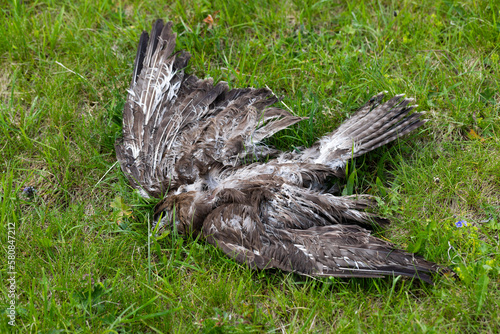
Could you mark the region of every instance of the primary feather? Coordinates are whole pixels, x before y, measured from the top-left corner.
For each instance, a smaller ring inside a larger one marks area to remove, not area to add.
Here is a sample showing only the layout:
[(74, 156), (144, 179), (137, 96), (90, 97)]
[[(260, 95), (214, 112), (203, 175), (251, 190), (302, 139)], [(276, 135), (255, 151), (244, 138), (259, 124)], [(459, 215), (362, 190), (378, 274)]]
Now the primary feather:
[[(311, 147), (298, 152), (280, 152), (261, 143), (265, 138), (304, 119), (272, 105), (278, 101), (269, 89), (229, 89), (225, 82), (213, 83), (213, 79), (201, 79), (183, 72), (191, 55), (183, 50), (174, 54), (176, 35), (171, 31), (172, 24), (158, 20), (153, 25), (151, 36), (144, 31), (140, 38), (130, 89), (123, 113), (123, 138), (116, 142), (117, 157), (132, 186), (144, 196), (163, 197), (154, 214), (163, 229), (175, 225), (180, 233), (200, 233), (212, 244), (237, 261), (258, 269), (275, 268), (312, 276), (377, 277), (388, 275), (405, 275), (431, 282), (431, 275), (446, 270), (418, 256), (397, 249), (391, 244), (372, 236), (366, 228), (374, 224), (387, 224), (387, 220), (364, 211), (374, 203), (369, 196), (335, 196), (325, 191), (325, 178), (342, 177), (347, 161), (392, 141), (424, 124), (420, 113), (409, 114), (412, 100), (399, 95), (384, 103), (382, 93), (375, 96), (353, 116), (334, 131), (322, 137)], [(269, 157), (275, 157), (265, 162), (256, 162)]]

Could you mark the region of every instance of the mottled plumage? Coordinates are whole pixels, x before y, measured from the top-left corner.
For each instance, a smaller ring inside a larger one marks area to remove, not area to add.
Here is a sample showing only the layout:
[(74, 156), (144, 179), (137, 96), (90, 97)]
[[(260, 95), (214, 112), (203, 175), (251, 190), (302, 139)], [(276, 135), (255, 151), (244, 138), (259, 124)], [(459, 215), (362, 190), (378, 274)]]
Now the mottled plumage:
[(201, 79), (183, 72), (191, 55), (183, 50), (174, 54), (176, 36), (171, 29), (172, 24), (158, 20), (154, 25), (150, 36), (145, 32), (141, 35), (129, 94), (123, 113), (123, 138), (116, 142), (117, 158), (130, 183), (143, 195), (163, 198), (156, 209), (155, 218), (163, 229), (175, 226), (180, 233), (202, 234), (209, 242), (237, 261), (258, 269), (273, 268), (314, 276), (363, 277), (378, 277), (386, 275), (405, 275), (431, 282), (431, 275), (444, 269), (418, 256), (397, 249), (391, 244), (370, 235), (369, 227), (373, 224), (387, 224), (387, 220), (364, 211), (374, 203), (368, 195), (336, 197), (325, 190), (326, 177), (342, 177), (347, 161), (383, 145), (419, 127), (425, 122), (419, 113), (410, 114), (412, 100), (399, 95), (381, 104), (384, 94), (378, 94), (336, 130), (319, 139), (316, 144), (299, 152), (280, 152), (263, 144), (262, 140), (304, 119), (271, 105), (279, 101), (269, 89), (229, 89), (225, 81), (214, 84), (212, 79)]

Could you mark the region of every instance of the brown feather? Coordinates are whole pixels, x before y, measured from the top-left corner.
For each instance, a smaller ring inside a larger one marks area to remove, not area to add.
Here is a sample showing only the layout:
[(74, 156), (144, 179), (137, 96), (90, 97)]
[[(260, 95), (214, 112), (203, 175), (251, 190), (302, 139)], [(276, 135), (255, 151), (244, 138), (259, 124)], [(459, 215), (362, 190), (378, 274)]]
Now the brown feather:
[[(159, 231), (173, 227), (181, 234), (200, 233), (212, 244), (237, 261), (258, 269), (274, 268), (306, 275), (348, 277), (378, 277), (388, 275), (404, 275), (431, 282), (431, 275), (447, 270), (416, 255), (397, 249), (391, 244), (371, 236), (366, 227), (387, 224), (387, 220), (365, 211), (374, 206), (374, 201), (367, 195), (337, 197), (329, 193), (325, 185), (328, 177), (343, 177), (343, 169), (347, 161), (396, 139), (422, 125), (421, 113), (410, 114), (412, 100), (397, 96), (382, 104), (384, 93), (375, 96), (337, 129), (323, 137), (311, 147), (298, 152), (281, 152), (262, 143), (264, 139), (304, 119), (272, 105), (280, 100), (269, 89), (239, 88), (230, 90), (226, 82), (214, 83), (212, 78), (202, 79), (183, 73), (191, 56), (186, 50), (175, 53), (176, 37), (171, 24), (158, 20), (153, 25), (150, 38), (145, 31), (140, 37), (129, 94), (123, 113), (123, 137), (115, 143), (117, 159), (133, 187), (144, 196), (164, 196), (155, 209), (155, 220)], [(278, 156), (263, 163), (270, 156)]]
[(432, 284), (431, 275), (448, 270), (418, 256), (396, 249), (392, 244), (371, 236), (369, 231), (355, 225), (342, 225), (316, 226), (302, 230), (273, 227), (261, 219), (253, 207), (241, 204), (230, 204), (216, 208), (210, 213), (203, 226), (203, 232), (208, 242), (219, 248), (230, 257), (253, 268), (260, 269), (274, 268), (306, 275), (344, 277), (379, 277), (387, 275), (400, 275), (418, 278)]

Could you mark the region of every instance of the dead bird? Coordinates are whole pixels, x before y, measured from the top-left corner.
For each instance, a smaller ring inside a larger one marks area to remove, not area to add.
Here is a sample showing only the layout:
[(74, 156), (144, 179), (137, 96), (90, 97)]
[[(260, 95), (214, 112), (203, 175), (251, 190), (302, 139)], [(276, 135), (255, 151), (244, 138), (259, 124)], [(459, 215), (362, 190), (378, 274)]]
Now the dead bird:
[(162, 198), (154, 213), (161, 229), (176, 228), (180, 234), (201, 234), (210, 243), (235, 260), (256, 269), (275, 268), (304, 275), (346, 277), (379, 277), (387, 275), (404, 275), (432, 283), (432, 275), (447, 270), (421, 257), (401, 250), (390, 243), (372, 236), (367, 228), (374, 224), (387, 225), (387, 220), (364, 210), (375, 205), (369, 195), (335, 196), (325, 190), (326, 177), (344, 177), (347, 161), (388, 143), (423, 125), (422, 113), (412, 113), (412, 100), (399, 95), (382, 104), (384, 92), (374, 96), (339, 128), (321, 138), (311, 147), (299, 151), (281, 152), (263, 143), (264, 139), (304, 119), (272, 105), (279, 101), (269, 88), (229, 88), (226, 82), (214, 83), (212, 78), (200, 79), (184, 72), (191, 55), (183, 50), (175, 52), (176, 35), (172, 30), (172, 24), (156, 20), (150, 35), (144, 31), (140, 37), (131, 84), (123, 113), (123, 137), (115, 143), (118, 160), (131, 185), (144, 196)]

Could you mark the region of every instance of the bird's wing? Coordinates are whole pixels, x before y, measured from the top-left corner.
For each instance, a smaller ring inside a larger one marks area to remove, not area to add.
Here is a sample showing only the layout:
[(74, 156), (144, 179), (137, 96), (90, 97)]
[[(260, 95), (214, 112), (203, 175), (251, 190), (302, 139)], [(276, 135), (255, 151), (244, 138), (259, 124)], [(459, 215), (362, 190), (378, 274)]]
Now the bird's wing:
[[(249, 173), (239, 173), (231, 175), (222, 180), (217, 186), (210, 191), (210, 198), (213, 198), (216, 206), (224, 203), (253, 204), (258, 206), (260, 216), (266, 217), (265, 223), (276, 228), (307, 229), (314, 226), (320, 226), (336, 224), (355, 224), (371, 228), (375, 225), (380, 226), (388, 225), (390, 221), (367, 211), (377, 204), (370, 195), (336, 196), (304, 186), (306, 181), (311, 182), (306, 173), (304, 177), (291, 165), (289, 174), (285, 172), (285, 166), (280, 165), (278, 171), (258, 174), (245, 166), (241, 168)], [(283, 177), (277, 173), (283, 171)]]
[(208, 215), (203, 225), (203, 233), (209, 242), (220, 249), (231, 258), (252, 268), (261, 269), (275, 268), (304, 275), (343, 277), (378, 277), (390, 275), (401, 275), (418, 278), (432, 284), (431, 275), (440, 272), (443, 268), (418, 256), (396, 249), (392, 244), (372, 236), (369, 231), (356, 225), (340, 225), (318, 226), (303, 230), (284, 228), (278, 229), (266, 223), (265, 218), (260, 215), (255, 207), (243, 204), (227, 204), (217, 208)]
[(225, 169), (215, 180), (223, 186), (232, 186), (238, 182), (255, 178), (261, 175), (273, 175), (284, 179), (287, 183), (317, 190), (324, 190), (327, 176), (345, 177), (344, 167), (347, 161), (388, 143), (414, 130), (424, 124), (427, 120), (421, 120), (422, 113), (408, 114), (415, 106), (409, 105), (412, 99), (403, 99), (402, 95), (397, 96), (383, 104), (380, 103), (385, 93), (380, 93), (372, 98), (350, 118), (332, 132), (324, 136), (312, 146), (301, 151), (283, 152), (275, 159), (263, 163), (247, 165), (234, 169)]
[(398, 95), (384, 103), (380, 104), (385, 94), (381, 93), (372, 98), (352, 116), (337, 129), (321, 138), (311, 147), (298, 154), (292, 154), (294, 156), (285, 160), (290, 161), (297, 161), (327, 165), (334, 170), (344, 168), (348, 160), (359, 156), (386, 144), (416, 129), (427, 121), (420, 118), (424, 113), (416, 113), (408, 114), (417, 106), (409, 104), (414, 100), (410, 98), (403, 98), (403, 95)]
[(223, 82), (213, 85), (213, 79), (199, 79), (195, 76), (183, 73), (191, 54), (183, 51), (174, 54), (176, 35), (172, 31), (172, 22), (165, 24), (159, 19), (153, 25), (151, 36), (144, 31), (140, 38), (131, 85), (123, 113), (123, 137), (115, 144), (117, 156), (122, 168), (132, 185), (144, 195), (157, 196), (179, 185), (192, 182), (214, 165), (222, 166), (226, 165), (237, 166), (247, 157), (258, 158), (274, 152), (259, 144), (261, 140), (301, 120), (286, 111), (276, 108), (266, 108), (277, 101), (269, 89), (229, 89), (227, 84)]

